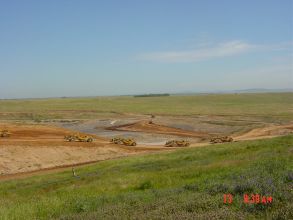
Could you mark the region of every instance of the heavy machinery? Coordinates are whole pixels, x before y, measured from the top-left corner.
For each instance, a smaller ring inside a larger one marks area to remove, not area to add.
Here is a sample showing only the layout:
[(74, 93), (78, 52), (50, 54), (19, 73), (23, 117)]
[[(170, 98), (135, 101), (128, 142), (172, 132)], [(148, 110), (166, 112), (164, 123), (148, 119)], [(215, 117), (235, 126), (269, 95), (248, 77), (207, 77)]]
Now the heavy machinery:
[(68, 135), (64, 137), (65, 140), (70, 142), (74, 141), (79, 142), (93, 142), (93, 137), (85, 135), (75, 134), (73, 135)]
[(127, 139), (123, 139), (122, 141), (124, 145), (129, 146), (136, 146), (136, 143), (134, 139), (130, 138), (125, 138)]
[(8, 137), (12, 134), (7, 130), (5, 129), (6, 130), (1, 130), (0, 133), (0, 137)]
[(151, 114), (151, 118), (148, 123), (151, 124), (153, 124), (153, 120), (155, 117), (155, 115)]
[(165, 145), (165, 147), (186, 147), (190, 145), (190, 142), (186, 140), (170, 140), (172, 141), (167, 141)]
[(232, 142), (233, 142), (233, 138), (228, 136), (221, 136), (221, 137), (219, 136), (217, 137), (215, 137), (211, 138), (210, 142), (214, 144), (217, 143)]
[(122, 140), (124, 139), (120, 137), (115, 137), (111, 139), (110, 142), (117, 144), (123, 144)]
[(115, 137), (113, 138), (109, 141), (115, 144), (120, 144), (128, 146), (136, 146), (136, 141), (134, 139), (130, 138), (123, 138), (119, 137)]

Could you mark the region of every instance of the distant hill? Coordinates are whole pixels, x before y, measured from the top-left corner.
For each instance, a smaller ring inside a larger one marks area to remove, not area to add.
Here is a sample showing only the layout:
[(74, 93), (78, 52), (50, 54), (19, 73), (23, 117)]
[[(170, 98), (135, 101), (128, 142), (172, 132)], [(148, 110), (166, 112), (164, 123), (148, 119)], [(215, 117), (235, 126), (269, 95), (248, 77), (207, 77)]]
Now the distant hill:
[(273, 89), (257, 88), (254, 88), (250, 89), (232, 90), (213, 90), (215, 91), (210, 90), (194, 92), (189, 91), (189, 92), (172, 93), (172, 95), (188, 95), (205, 94), (212, 94), (210, 93), (223, 94), (240, 93), (278, 93), (293, 92), (293, 88), (277, 89)]
[(236, 90), (231, 91), (231, 92), (244, 93), (267, 93), (274, 92), (272, 93), (279, 92), (293, 92), (293, 89), (288, 88), (286, 89), (270, 89), (258, 88), (254, 88), (252, 89)]
[(170, 94), (166, 93), (162, 94), (149, 94), (135, 95), (132, 97), (155, 97), (166, 96), (170, 96)]

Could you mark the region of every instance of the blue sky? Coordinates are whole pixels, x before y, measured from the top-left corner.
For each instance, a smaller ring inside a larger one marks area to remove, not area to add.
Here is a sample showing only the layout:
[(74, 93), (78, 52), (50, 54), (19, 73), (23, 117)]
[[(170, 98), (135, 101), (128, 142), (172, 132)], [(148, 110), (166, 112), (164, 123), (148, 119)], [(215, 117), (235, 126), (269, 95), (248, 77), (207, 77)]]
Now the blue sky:
[(277, 89), (293, 88), (293, 0), (272, 1), (268, 0), (248, 1), (236, 0), (189, 0), (153, 0), (113, 1), (85, 0), (15, 1), (0, 0), (0, 98), (52, 97), (69, 96), (91, 96), (170, 92), (192, 92), (226, 90), (258, 88)]

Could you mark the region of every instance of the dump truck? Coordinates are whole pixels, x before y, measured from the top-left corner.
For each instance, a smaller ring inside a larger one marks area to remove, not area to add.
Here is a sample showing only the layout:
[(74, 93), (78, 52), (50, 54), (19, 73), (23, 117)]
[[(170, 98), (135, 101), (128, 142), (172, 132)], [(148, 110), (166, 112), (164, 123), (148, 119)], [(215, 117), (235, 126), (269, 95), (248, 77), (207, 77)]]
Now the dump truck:
[(129, 146), (136, 146), (136, 141), (134, 139), (130, 138), (123, 138), (119, 137), (115, 137), (111, 139), (110, 142), (115, 144), (119, 144)]
[(168, 141), (165, 143), (165, 147), (186, 147), (190, 145), (190, 142), (186, 140), (170, 140), (172, 141)]
[(6, 130), (1, 130), (0, 133), (0, 137), (8, 137), (12, 134), (7, 130), (5, 129)]
[(214, 143), (213, 144), (217, 143), (232, 142), (233, 142), (233, 138), (229, 136), (219, 136), (211, 138), (210, 143)]
[(85, 135), (75, 134), (73, 135), (68, 135), (64, 137), (65, 140), (71, 142), (75, 141), (78, 142), (93, 142), (93, 137)]

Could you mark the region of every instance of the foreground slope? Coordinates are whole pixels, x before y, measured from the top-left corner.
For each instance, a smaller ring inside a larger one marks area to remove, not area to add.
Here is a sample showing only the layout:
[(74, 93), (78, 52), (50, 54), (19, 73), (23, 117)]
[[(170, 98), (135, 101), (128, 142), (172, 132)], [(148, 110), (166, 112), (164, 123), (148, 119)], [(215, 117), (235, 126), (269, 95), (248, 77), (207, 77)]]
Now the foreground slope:
[[(144, 156), (140, 156), (101, 162), (94, 165), (76, 168), (77, 177), (73, 177), (71, 170), (64, 171), (60, 173), (42, 175), (20, 180), (4, 181), (0, 183), (0, 215), (2, 219), (108, 219), (210, 219), (237, 219), (268, 217), (266, 218), (292, 219), (293, 197), (292, 193), (293, 163), (293, 135), (270, 139), (249, 141), (227, 144), (223, 144), (200, 148), (180, 149), (174, 152), (167, 152)], [(273, 204), (243, 204), (243, 193), (253, 193), (273, 197)], [(234, 197), (233, 204), (223, 204), (223, 194), (231, 193)]]

